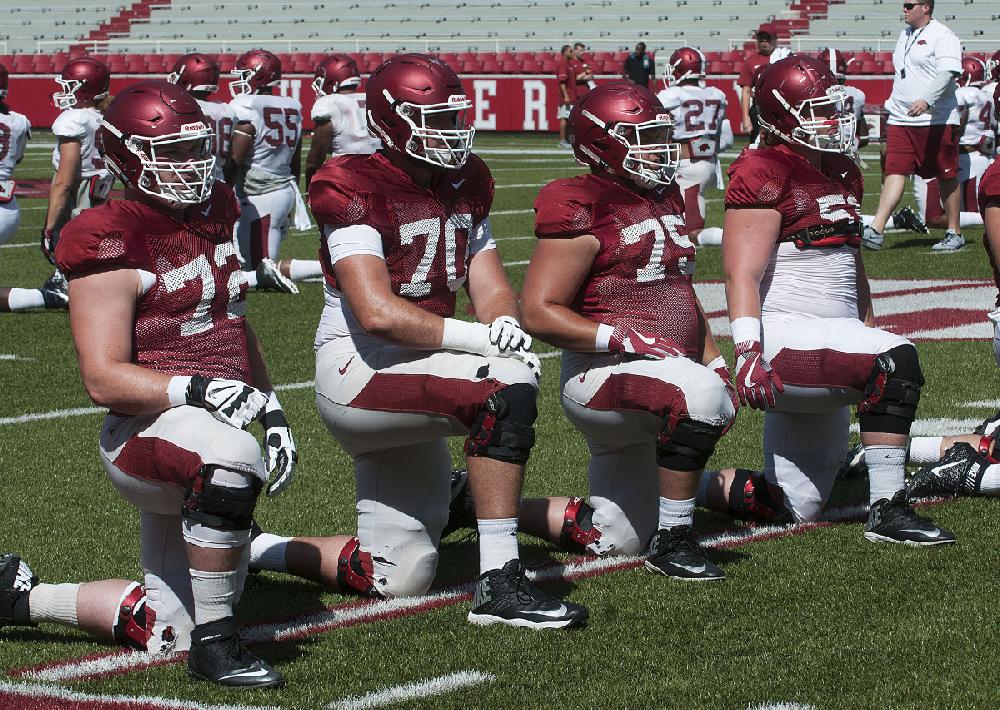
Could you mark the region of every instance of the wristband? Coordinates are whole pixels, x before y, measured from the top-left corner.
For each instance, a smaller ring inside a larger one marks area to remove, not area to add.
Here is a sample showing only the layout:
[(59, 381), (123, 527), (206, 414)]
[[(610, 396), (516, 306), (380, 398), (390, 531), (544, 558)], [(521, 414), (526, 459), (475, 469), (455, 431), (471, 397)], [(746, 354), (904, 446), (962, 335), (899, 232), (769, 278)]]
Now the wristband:
[(189, 376), (172, 376), (167, 387), (166, 392), (169, 403), (171, 407), (175, 407), (187, 404), (186, 394), (188, 386), (192, 378)]
[(750, 341), (760, 342), (761, 338), (761, 323), (758, 318), (748, 317), (740, 317), (730, 322), (732, 336), (734, 344)]
[(441, 345), (441, 349), (475, 353), (482, 353), (485, 346), (489, 344), (489, 327), (479, 323), (468, 322), (452, 318), (445, 318)]
[(608, 352), (610, 349), (610, 340), (614, 331), (614, 327), (610, 325), (602, 323), (598, 325), (598, 329), (596, 335), (594, 349), (598, 352)]

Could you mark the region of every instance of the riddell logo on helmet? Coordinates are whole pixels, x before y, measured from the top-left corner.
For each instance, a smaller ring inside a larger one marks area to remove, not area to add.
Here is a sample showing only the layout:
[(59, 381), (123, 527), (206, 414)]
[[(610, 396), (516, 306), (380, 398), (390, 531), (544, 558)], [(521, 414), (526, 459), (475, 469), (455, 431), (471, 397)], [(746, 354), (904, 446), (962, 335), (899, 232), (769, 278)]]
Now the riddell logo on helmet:
[(206, 129), (205, 124), (201, 122), (185, 124), (181, 125), (180, 133), (182, 134), (201, 131)]
[(454, 104), (463, 103), (467, 100), (465, 95), (450, 95), (448, 99), (448, 104)]
[(656, 119), (658, 121), (672, 121), (672, 118), (670, 114), (657, 114)]

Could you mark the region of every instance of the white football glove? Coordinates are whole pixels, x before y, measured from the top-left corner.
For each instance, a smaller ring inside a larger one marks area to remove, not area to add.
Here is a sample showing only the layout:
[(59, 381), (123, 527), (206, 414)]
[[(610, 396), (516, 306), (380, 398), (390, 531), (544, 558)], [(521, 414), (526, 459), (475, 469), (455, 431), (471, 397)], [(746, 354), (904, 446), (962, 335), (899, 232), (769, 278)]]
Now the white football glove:
[(541, 376), (541, 365), (539, 357), (532, 352), (525, 350), (518, 350), (510, 354), (511, 357), (518, 360), (527, 365), (534, 375), (536, 380), (540, 382)]
[(266, 492), (269, 497), (279, 495), (291, 484), (298, 459), (297, 450), (284, 412), (274, 392), (269, 392), (262, 420), (262, 424), (265, 430), (265, 444), (267, 472), (269, 476), (276, 474)]
[(522, 328), (517, 320), (510, 316), (500, 316), (489, 325), (489, 339), (491, 344), (495, 345), (502, 354), (508, 351), (531, 350), (532, 338)]
[(185, 393), (185, 398), (188, 405), (204, 408), (220, 421), (239, 429), (246, 429), (249, 424), (258, 418), (268, 401), (267, 395), (254, 387), (241, 381), (206, 377), (196, 375), (191, 377)]

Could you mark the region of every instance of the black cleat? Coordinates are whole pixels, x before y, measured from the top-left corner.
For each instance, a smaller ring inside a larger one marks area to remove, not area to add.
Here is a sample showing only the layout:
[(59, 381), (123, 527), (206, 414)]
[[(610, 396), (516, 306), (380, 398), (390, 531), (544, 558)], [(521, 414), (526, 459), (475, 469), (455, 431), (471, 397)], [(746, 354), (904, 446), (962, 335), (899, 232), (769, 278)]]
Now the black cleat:
[(688, 581), (714, 581), (726, 579), (724, 571), (706, 557), (703, 549), (695, 538), (689, 525), (682, 525), (671, 528), (658, 530), (651, 539), (645, 565), (648, 570), (673, 578)]
[(47, 309), (68, 309), (69, 305), (68, 285), (66, 280), (60, 271), (56, 270), (45, 282), (40, 290), (44, 301), (44, 307)]
[(7, 553), (0, 556), (0, 627), (11, 625), (31, 626), (28, 601), (30, 592), (39, 582), (38, 578), (32, 572), (30, 568), (17, 554)]
[(838, 473), (838, 478), (846, 479), (863, 478), (868, 478), (868, 471), (864, 456), (864, 446), (859, 443), (854, 446), (850, 449), (844, 462)]
[(983, 436), (992, 437), (1000, 425), (1000, 411), (997, 411), (994, 415), (984, 420), (980, 425), (975, 428), (973, 433)]
[(939, 461), (917, 471), (905, 485), (908, 498), (940, 496), (976, 495), (979, 491), (983, 476), (991, 461), (967, 443), (959, 442), (948, 449)]
[(280, 687), (284, 685), (284, 678), (267, 663), (248, 651), (236, 629), (235, 619), (231, 616), (220, 620), (196, 626), (192, 632), (191, 645), (188, 657), (188, 672), (193, 677), (230, 687), (257, 688)]
[(277, 264), (272, 260), (268, 258), (263, 258), (256, 268), (257, 280), (257, 290), (266, 291), (272, 291), (291, 294), (298, 294), (299, 290), (296, 284), (289, 278), (282, 274)]
[(456, 469), (451, 471), (451, 501), (449, 507), (449, 516), (448, 521), (441, 533), (442, 540), (456, 530), (466, 528), (477, 529), (477, 521), (474, 502), (468, 482), (468, 473), (466, 469)]
[(926, 225), (910, 207), (903, 207), (894, 214), (892, 216), (895, 228), (923, 234), (929, 234), (929, 230)]
[(485, 625), (498, 623), (537, 629), (582, 627), (587, 621), (589, 613), (586, 607), (551, 597), (537, 587), (526, 577), (524, 568), (519, 560), (511, 560), (501, 569), (490, 570), (479, 577), (476, 584), (473, 606), (468, 615), (468, 619), (472, 624)]
[(906, 491), (902, 490), (896, 493), (891, 500), (882, 498), (871, 505), (868, 520), (864, 528), (864, 536), (868, 541), (897, 543), (916, 546), (935, 545), (954, 543), (956, 538), (950, 531), (939, 528), (925, 518), (918, 515), (908, 503)]

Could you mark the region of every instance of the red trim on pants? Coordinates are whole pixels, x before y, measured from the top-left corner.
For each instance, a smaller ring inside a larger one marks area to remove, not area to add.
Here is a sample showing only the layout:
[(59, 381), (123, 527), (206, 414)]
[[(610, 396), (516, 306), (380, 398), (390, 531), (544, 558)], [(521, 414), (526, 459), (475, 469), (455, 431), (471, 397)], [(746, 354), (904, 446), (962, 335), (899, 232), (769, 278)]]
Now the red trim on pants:
[(684, 392), (676, 385), (656, 378), (632, 374), (611, 374), (586, 404), (587, 409), (613, 411), (623, 410), (644, 411), (661, 418), (669, 415), (671, 427), (681, 418), (688, 414)]
[(864, 391), (870, 378), (876, 355), (871, 353), (845, 353), (830, 349), (796, 350), (782, 348), (770, 362), (771, 366), (778, 374), (784, 384), (805, 387), (826, 387), (851, 388)]
[[(508, 385), (492, 378), (473, 380), (456, 379), (425, 374), (398, 374), (376, 373), (349, 406), (367, 410), (440, 415), (452, 417), (460, 421), (465, 427), (470, 427), (490, 396)], [(488, 369), (488, 364), (484, 359), (483, 367)]]
[(132, 436), (112, 463), (128, 476), (186, 487), (204, 463), (198, 454), (182, 448), (169, 441), (155, 437)]

